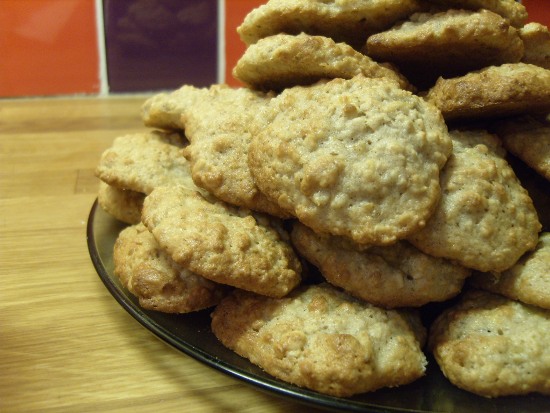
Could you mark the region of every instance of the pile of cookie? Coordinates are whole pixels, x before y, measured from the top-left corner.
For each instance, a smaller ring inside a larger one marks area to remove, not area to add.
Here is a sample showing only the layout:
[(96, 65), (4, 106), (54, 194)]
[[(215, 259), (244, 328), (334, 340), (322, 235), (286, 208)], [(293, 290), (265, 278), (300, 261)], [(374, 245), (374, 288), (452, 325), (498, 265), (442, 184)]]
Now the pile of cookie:
[[(232, 72), (247, 86), (234, 88), (219, 83), (202, 89), (189, 85), (150, 97), (142, 107), (145, 132), (116, 138), (100, 159), (96, 172), (101, 181), (98, 202), (106, 212), (129, 225), (118, 235), (113, 254), (116, 275), (145, 309), (180, 314), (212, 308), (212, 330), (222, 343), (278, 379), (340, 398), (409, 383), (425, 375), (427, 352), (432, 352), (443, 373), (456, 386), (486, 397), (536, 392), (550, 394), (550, 249), (548, 192), (545, 188), (528, 192), (510, 162), (510, 154), (545, 182), (550, 179), (550, 125), (545, 117), (550, 110), (550, 34), (545, 26), (528, 22), (525, 7), (512, 0), (272, 0), (248, 14), (237, 31), (248, 47)], [(429, 326), (420, 315), (432, 303), (448, 304)]]

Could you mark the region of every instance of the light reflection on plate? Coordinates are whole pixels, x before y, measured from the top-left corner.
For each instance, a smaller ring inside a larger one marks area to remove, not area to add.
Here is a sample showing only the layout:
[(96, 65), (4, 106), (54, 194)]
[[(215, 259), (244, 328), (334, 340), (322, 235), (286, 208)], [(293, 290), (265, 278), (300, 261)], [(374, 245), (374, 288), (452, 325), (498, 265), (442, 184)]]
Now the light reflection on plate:
[(392, 389), (385, 389), (345, 399), (328, 396), (294, 386), (275, 379), (220, 344), (210, 330), (210, 310), (182, 315), (174, 315), (144, 310), (139, 306), (137, 301), (128, 291), (123, 288), (113, 273), (112, 251), (117, 234), (126, 226), (105, 213), (95, 201), (89, 216), (87, 230), (87, 239), (90, 256), (99, 276), (108, 290), (123, 308), (144, 327), (152, 332), (162, 340), (186, 354), (219, 371), (234, 377), (258, 388), (295, 401), (320, 408), (336, 411), (390, 413), (400, 412), (509, 413), (525, 412), (532, 413), (550, 412), (550, 398), (538, 395), (492, 399), (486, 399), (464, 391), (453, 386), (444, 378), (433, 359), (429, 358), (429, 365), (427, 375), (412, 384)]

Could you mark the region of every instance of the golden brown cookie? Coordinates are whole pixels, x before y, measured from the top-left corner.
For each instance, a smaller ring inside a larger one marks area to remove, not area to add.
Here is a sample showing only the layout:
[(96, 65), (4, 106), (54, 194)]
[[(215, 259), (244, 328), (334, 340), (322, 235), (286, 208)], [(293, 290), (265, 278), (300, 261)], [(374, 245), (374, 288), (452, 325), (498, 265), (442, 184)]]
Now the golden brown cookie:
[(505, 119), (494, 124), (494, 128), (495, 132), (501, 139), (506, 149), (515, 155), (541, 175), (550, 181), (550, 123), (547, 121), (543, 121), (530, 116), (526, 116), (509, 119)]
[(350, 0), (346, 1), (304, 0), (269, 0), (267, 3), (251, 11), (237, 29), (238, 34), (245, 44), (250, 45), (265, 37), (280, 33), (297, 34), (303, 32), (314, 35), (320, 35), (333, 38), (337, 42), (344, 42), (356, 47), (361, 47), (369, 34), (382, 30), (422, 8), (421, 2), (416, 0)]
[(463, 75), (470, 71), (480, 69), (487, 66), (519, 62), (523, 56), (524, 46), (517, 30), (509, 24), (507, 20), (497, 14), (487, 10), (474, 11), (462, 10), (449, 10), (438, 13), (415, 13), (407, 20), (386, 31), (374, 34), (367, 39), (365, 52), (375, 60), (391, 62), (398, 66), (413, 82), (432, 85), (439, 76), (447, 78)]
[(550, 204), (550, 181), (545, 178), (527, 165), (517, 157), (508, 154), (507, 159), (521, 183), (523, 187), (527, 190), (537, 211), (539, 219), (541, 223), (543, 231), (550, 231), (550, 216), (548, 207)]
[(282, 297), (299, 284), (300, 280), (301, 265), (289, 244), (283, 237), (288, 237), (276, 223), (263, 216), (253, 215), (245, 210), (239, 210), (221, 202), (209, 202), (198, 193), (183, 186), (157, 187), (145, 200), (141, 219), (153, 234), (162, 248), (168, 251), (173, 260), (185, 268), (213, 281), (270, 296)]
[(456, 9), (466, 9), (473, 10), (486, 9), (498, 14), (509, 20), (514, 27), (521, 28), (527, 21), (528, 16), (527, 9), (521, 3), (515, 0), (428, 0), (432, 3), (439, 6)]
[(139, 305), (146, 309), (169, 313), (186, 313), (196, 311), (216, 305), (227, 292), (228, 288), (197, 275), (175, 263), (158, 244), (153, 236), (142, 223), (124, 228), (118, 236), (114, 246), (113, 258), (115, 275), (119, 278), (124, 287), (139, 299)]
[(119, 189), (100, 181), (98, 196), (98, 203), (103, 210), (117, 219), (128, 224), (138, 224), (141, 220), (141, 210), (145, 196), (146, 194), (129, 190)]
[(546, 232), (540, 235), (538, 244), (534, 250), (527, 253), (513, 266), (509, 269), (499, 274), (477, 273), (471, 278), (471, 284), (478, 288), (503, 295), (516, 300), (550, 310), (550, 233)]
[(329, 395), (345, 397), (386, 387), (393, 387), (412, 382), (424, 374), (426, 361), (408, 317), (395, 310), (384, 310), (354, 299), (327, 284), (299, 288), (283, 299), (273, 299), (237, 290), (221, 302), (212, 314), (212, 331), (223, 344), (279, 379)]
[(184, 85), (178, 89), (169, 93), (159, 93), (146, 100), (142, 106), (141, 111), (141, 115), (145, 126), (162, 129), (171, 130), (185, 130), (185, 125), (180, 117), (187, 108), (191, 107), (205, 95), (207, 94), (207, 89), (203, 88), (197, 88), (191, 85)]
[(231, 88), (225, 85), (212, 85), (205, 96), (182, 114), (182, 120), (186, 125), (186, 135), (192, 143), (182, 152), (189, 162), (194, 183), (227, 203), (281, 217), (289, 216), (273, 202), (267, 199), (260, 191), (253, 180), (247, 161), (248, 148), (255, 130), (263, 125), (263, 118), (257, 115), (269, 101), (272, 95), (243, 88)]
[(399, 88), (394, 82), (357, 76), (349, 80), (337, 79), (305, 87), (299, 86), (288, 89), (272, 100), (266, 112), (266, 126), (253, 138), (249, 151), (249, 165), (258, 187), (270, 198), (317, 232), (345, 236), (363, 244), (390, 244), (421, 228), (434, 211), (440, 195), (439, 172), (451, 151), (451, 143), (446, 126), (439, 112), (420, 98)]
[(271, 90), (280, 90), (291, 86), (312, 84), (321, 79), (342, 78), (348, 79), (362, 73), (365, 77), (384, 77), (395, 80), (404, 89), (412, 88), (407, 80), (393, 69), (385, 65), (378, 63), (344, 43), (337, 43), (330, 38), (302, 33), (298, 35), (278, 34), (261, 39), (256, 43), (248, 47), (233, 69), (233, 75), (238, 79), (256, 89)]
[(399, 241), (393, 245), (381, 247), (371, 247), (361, 251), (341, 244), (332, 236), (320, 236), (302, 224), (296, 223), (292, 229), (291, 238), (298, 252), (317, 267), (328, 282), (343, 289), (348, 293), (371, 303), (385, 308), (406, 307), (418, 307), (430, 302), (446, 300), (460, 293), (465, 279), (471, 274), (470, 270), (441, 258), (437, 258), (426, 255), (405, 241)]
[(522, 63), (511, 63), (498, 66), (492, 66), (469, 73), (463, 76), (449, 79), (439, 78), (436, 83), (427, 93), (426, 100), (439, 108), (446, 120), (465, 119), (473, 119), (489, 117), (501, 117), (536, 112), (550, 112), (550, 70), (534, 65)]
[(96, 168), (96, 175), (103, 181), (115, 187), (148, 194), (157, 186), (168, 184), (182, 184), (194, 189), (197, 189), (192, 180), (189, 165), (181, 152), (185, 142), (178, 133), (165, 133), (158, 131), (151, 131), (123, 136), (116, 138), (110, 148), (104, 151)]
[(524, 55), (521, 62), (532, 64), (550, 69), (550, 32), (546, 26), (539, 23), (532, 22), (527, 24), (519, 30), (519, 34), (524, 44)]
[(523, 304), (498, 295), (480, 291), (469, 291), (458, 304), (445, 311), (432, 325), (430, 331), (429, 346), (444, 374), (453, 384), (465, 390), (487, 397), (497, 397), (509, 395), (521, 395), (535, 392), (550, 394), (550, 316), (550, 311)]
[(434, 214), (423, 229), (411, 235), (409, 239), (416, 247), (428, 254), (454, 260), (466, 267), (485, 272), (501, 272), (512, 266), (527, 251), (535, 247), (541, 227), (531, 199), (516, 177), (513, 170), (504, 158), (504, 152), (497, 137), (483, 130), (464, 131), (454, 130), (450, 132), (453, 142), (453, 152), (442, 171), (441, 176), (442, 197)]

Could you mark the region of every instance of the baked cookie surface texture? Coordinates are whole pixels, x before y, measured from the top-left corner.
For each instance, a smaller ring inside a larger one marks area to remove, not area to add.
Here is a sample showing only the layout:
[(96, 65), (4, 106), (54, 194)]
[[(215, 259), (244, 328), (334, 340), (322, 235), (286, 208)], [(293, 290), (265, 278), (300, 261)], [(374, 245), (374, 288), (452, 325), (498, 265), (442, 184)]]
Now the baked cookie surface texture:
[(392, 245), (379, 247), (374, 246), (361, 251), (343, 245), (331, 236), (320, 236), (304, 225), (297, 223), (292, 229), (291, 238), (295, 247), (306, 259), (317, 267), (328, 282), (343, 289), (349, 294), (379, 306), (387, 308), (404, 307), (418, 307), (430, 302), (446, 300), (458, 294), (461, 290), (465, 279), (471, 274), (470, 270), (447, 260), (426, 255), (405, 241), (399, 241)]
[(185, 130), (185, 125), (181, 118), (181, 116), (185, 111), (203, 98), (208, 92), (206, 88), (198, 88), (191, 85), (183, 85), (182, 87), (169, 93), (159, 93), (147, 99), (143, 104), (141, 110), (141, 116), (145, 126), (169, 130)]
[(470, 279), (472, 285), (478, 288), (503, 295), (515, 300), (521, 301), (525, 303), (541, 307), (550, 310), (550, 233), (545, 232), (540, 235), (538, 244), (534, 250), (527, 253), (513, 266), (509, 269), (499, 274), (477, 273)]
[(407, 80), (393, 69), (385, 65), (378, 63), (344, 43), (337, 43), (332, 39), (322, 36), (315, 36), (302, 33), (298, 35), (279, 34), (267, 37), (248, 47), (233, 69), (233, 75), (240, 80), (256, 89), (271, 90), (278, 90), (297, 85), (306, 85), (322, 79), (343, 78), (349, 79), (362, 73), (365, 77), (384, 77), (395, 80), (403, 89), (409, 89), (410, 85)]
[(245, 88), (231, 88), (225, 85), (213, 85), (205, 96), (182, 114), (182, 120), (186, 125), (186, 135), (190, 142), (183, 152), (190, 164), (192, 177), (195, 184), (213, 194), (220, 199), (231, 204), (279, 216), (287, 216), (277, 205), (266, 198), (260, 191), (253, 180), (247, 161), (247, 155), (250, 142), (257, 129), (263, 127), (263, 119), (257, 115), (270, 101), (271, 95)]
[(519, 28), (523, 26), (527, 21), (528, 17), (527, 8), (519, 2), (515, 0), (428, 0), (432, 3), (445, 7), (456, 9), (466, 9), (473, 10), (486, 9), (498, 14), (509, 20), (512, 25)]
[(291, 248), (284, 238), (286, 234), (266, 217), (252, 214), (247, 210), (240, 210), (221, 202), (209, 202), (197, 192), (182, 186), (158, 187), (145, 199), (142, 214), (142, 220), (152, 233), (157, 241), (169, 254), (173, 260), (182, 266), (210, 280), (267, 295), (277, 297), (283, 296), (300, 283), (301, 264)]
[(155, 187), (170, 184), (182, 184), (194, 189), (197, 189), (192, 179), (189, 164), (182, 154), (182, 149), (186, 143), (178, 133), (166, 133), (158, 131), (152, 131), (122, 136), (114, 139), (112, 146), (103, 152), (96, 169), (96, 175), (103, 181), (120, 189), (126, 189), (147, 194), (151, 192)]
[(117, 219), (128, 224), (138, 224), (141, 220), (141, 211), (145, 195), (144, 193), (137, 192), (129, 190), (119, 189), (100, 181), (98, 193), (98, 203), (103, 210)]
[(305, 87), (288, 88), (271, 101), (266, 111), (266, 126), (251, 141), (248, 160), (254, 178), (260, 190), (281, 207), (318, 232), (346, 236), (359, 243), (390, 244), (421, 228), (434, 211), (440, 195), (439, 173), (451, 151), (452, 147), (446, 126), (439, 111), (416, 96), (399, 88), (392, 82), (358, 76), (349, 80), (337, 79)]
[(502, 141), (506, 149), (515, 155), (545, 178), (550, 181), (550, 124), (547, 120), (543, 121), (529, 116), (503, 120), (495, 124), (494, 128), (495, 132)]
[(468, 292), (459, 303), (442, 313), (430, 327), (429, 346), (444, 374), (453, 384), (465, 390), (487, 397), (496, 397), (510, 395), (521, 395), (536, 392), (550, 395), (550, 311), (536, 307), (526, 305), (495, 294), (474, 290)]
[(153, 236), (142, 223), (130, 226), (121, 231), (115, 243), (113, 255), (114, 267), (114, 272), (124, 286), (139, 299), (140, 306), (147, 309), (170, 313), (185, 313), (196, 311), (216, 305), (227, 292), (228, 288), (213, 282), (191, 272), (175, 263), (160, 247)]
[(547, 26), (535, 22), (531, 22), (522, 27), (519, 31), (519, 34), (524, 44), (524, 55), (522, 58), (522, 62), (532, 64), (550, 69), (550, 32)]
[(491, 117), (498, 117), (550, 111), (550, 70), (534, 65), (519, 62), (488, 67), (462, 76), (448, 79), (439, 78), (435, 84), (426, 95), (426, 99), (440, 109), (445, 119), (449, 121), (460, 119), (473, 119)]
[(409, 239), (416, 247), (428, 254), (454, 260), (466, 267), (485, 272), (500, 272), (510, 267), (526, 252), (535, 247), (541, 227), (537, 213), (527, 192), (521, 185), (512, 169), (504, 158), (504, 151), (497, 137), (483, 130), (464, 131), (454, 130), (450, 132), (453, 140), (453, 153), (444, 168), (441, 175), (442, 196), (437, 209), (424, 228), (413, 234)]
[(425, 78), (424, 83), (433, 82), (440, 76), (447, 78), (466, 74), (467, 72), (498, 64), (519, 62), (523, 58), (524, 46), (517, 29), (509, 25), (507, 20), (497, 14), (487, 10), (474, 11), (460, 10), (450, 10), (439, 13), (415, 13), (407, 20), (386, 31), (374, 34), (367, 39), (366, 54), (378, 61), (395, 63), (411, 80), (415, 78)]
[(271, 299), (239, 290), (230, 295), (218, 305), (212, 315), (212, 330), (223, 344), (279, 379), (326, 394), (342, 397), (386, 387), (394, 387), (414, 381), (424, 374), (426, 361), (417, 338), (424, 332), (414, 330), (419, 324), (410, 324), (407, 316), (395, 310), (384, 310), (354, 299), (325, 284), (299, 288), (283, 299)]
[(420, 1), (414, 0), (269, 0), (267, 3), (251, 11), (237, 29), (238, 34), (245, 44), (250, 45), (265, 37), (280, 33), (297, 34), (303, 32), (314, 35), (321, 35), (332, 38), (338, 42), (344, 42), (356, 47), (361, 47), (369, 34), (389, 27), (394, 23), (421, 9), (422, 5)]

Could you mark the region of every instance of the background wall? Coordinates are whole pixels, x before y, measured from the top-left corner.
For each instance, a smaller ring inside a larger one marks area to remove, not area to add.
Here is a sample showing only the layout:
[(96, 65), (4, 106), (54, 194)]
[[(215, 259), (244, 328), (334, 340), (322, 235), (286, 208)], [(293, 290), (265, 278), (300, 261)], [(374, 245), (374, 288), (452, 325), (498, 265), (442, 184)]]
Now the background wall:
[[(245, 47), (236, 34), (236, 29), (249, 11), (267, 0), (0, 0), (0, 97), (39, 96), (144, 92), (177, 88), (184, 83), (202, 86), (224, 81), (232, 85), (239, 85), (231, 75), (232, 68), (243, 52)], [(550, 2), (546, 0), (523, 0), (530, 14), (530, 20), (550, 25)]]

